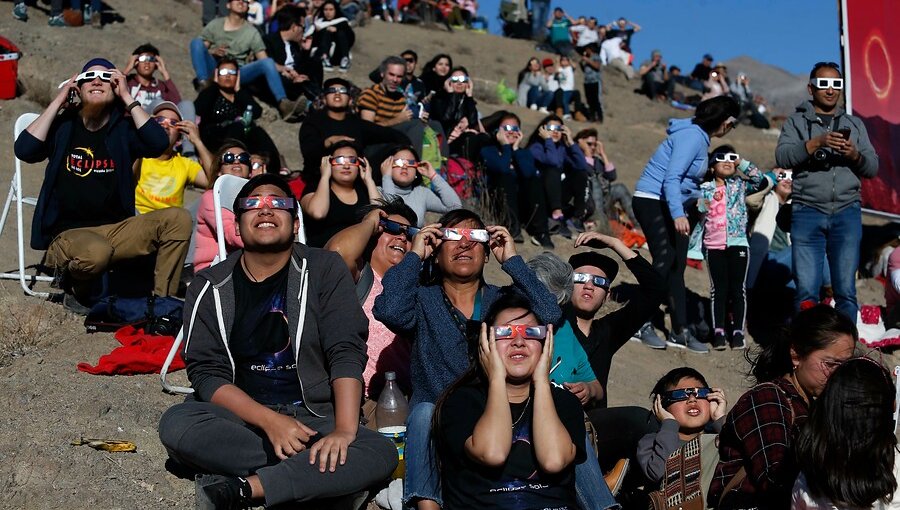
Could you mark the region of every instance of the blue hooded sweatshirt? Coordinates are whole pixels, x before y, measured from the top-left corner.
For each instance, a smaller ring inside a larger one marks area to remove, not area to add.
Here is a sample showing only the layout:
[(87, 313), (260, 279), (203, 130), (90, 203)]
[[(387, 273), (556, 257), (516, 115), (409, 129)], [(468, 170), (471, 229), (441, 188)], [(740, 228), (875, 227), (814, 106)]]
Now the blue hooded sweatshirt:
[(670, 119), (667, 131), (668, 137), (659, 146), (649, 161), (636, 185), (636, 191), (656, 195), (665, 200), (673, 219), (686, 216), (683, 204), (688, 201), (699, 197), (699, 187), (707, 170), (707, 159), (710, 142), (708, 134), (690, 119)]

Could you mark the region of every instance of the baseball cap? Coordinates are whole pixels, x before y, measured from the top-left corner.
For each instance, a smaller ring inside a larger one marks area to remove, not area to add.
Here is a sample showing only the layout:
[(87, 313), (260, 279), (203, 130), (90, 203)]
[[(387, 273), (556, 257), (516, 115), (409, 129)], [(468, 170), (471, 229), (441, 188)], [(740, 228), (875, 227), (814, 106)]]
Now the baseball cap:
[(81, 73), (85, 72), (92, 67), (99, 66), (105, 67), (107, 69), (114, 69), (117, 67), (108, 60), (104, 58), (99, 57), (95, 57), (88, 61), (83, 67)]
[(606, 276), (610, 281), (614, 281), (619, 269), (618, 263), (612, 258), (593, 251), (587, 251), (585, 252), (577, 253), (571, 256), (568, 261), (570, 266), (574, 269), (584, 266), (591, 266), (599, 268)]
[[(284, 192), (287, 197), (296, 198), (284, 178), (277, 174), (264, 173), (253, 177), (243, 186), (235, 198), (233, 205), (233, 210), (236, 218), (239, 218), (244, 211), (238, 205), (240, 199), (248, 197), (257, 188), (264, 185), (274, 185)], [(295, 202), (295, 207), (291, 212), (292, 217), (297, 217), (298, 213)]]
[(169, 101), (162, 101), (153, 108), (151, 114), (154, 115), (163, 110), (169, 110), (174, 112), (178, 116), (178, 120), (181, 121), (183, 120), (183, 116), (178, 107), (173, 102)]
[(554, 66), (554, 62), (553, 59), (550, 58), (546, 58), (542, 60), (542, 67)]
[(703, 57), (704, 60), (710, 60), (710, 61), (714, 60), (713, 56), (712, 55), (707, 53), (708, 54), (704, 54)]

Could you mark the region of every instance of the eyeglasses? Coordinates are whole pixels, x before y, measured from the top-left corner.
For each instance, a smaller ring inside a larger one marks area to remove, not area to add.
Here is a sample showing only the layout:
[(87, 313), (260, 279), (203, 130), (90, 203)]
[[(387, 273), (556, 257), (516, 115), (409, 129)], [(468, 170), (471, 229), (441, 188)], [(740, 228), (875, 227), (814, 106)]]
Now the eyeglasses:
[(330, 87), (325, 90), (325, 95), (332, 94), (336, 94), (347, 95), (349, 91), (346, 87)]
[(584, 284), (591, 280), (593, 286), (609, 290), (611, 283), (610, 279), (603, 276), (586, 273), (573, 273), (573, 283)]
[(547, 130), (552, 132), (555, 131), (563, 131), (563, 126), (559, 124), (549, 124), (545, 126)]
[(389, 219), (383, 218), (379, 220), (379, 225), (383, 228), (385, 232), (391, 235), (405, 235), (407, 239), (411, 239), (422, 229), (401, 223)]
[(292, 211), (296, 206), (296, 200), (292, 197), (285, 197), (269, 195), (265, 196), (253, 196), (238, 199), (237, 204), (240, 209), (247, 210), (262, 209), (265, 205), (272, 209), (276, 209)]
[(138, 62), (157, 62), (157, 57), (153, 55), (140, 55), (137, 59)]
[(340, 165), (361, 166), (361, 159), (356, 156), (335, 156), (330, 159), (330, 164), (334, 166)]
[(520, 132), (521, 128), (517, 125), (507, 124), (501, 126), (501, 130), (508, 132)]
[(238, 74), (238, 70), (229, 68), (222, 68), (217, 71), (218, 76), (235, 76)]
[(258, 162), (253, 162), (251, 165), (251, 170), (255, 171), (263, 169), (266, 166), (262, 163), (257, 161)]
[(442, 230), (443, 236), (443, 240), (448, 241), (458, 241), (465, 239), (475, 242), (485, 243), (490, 240), (490, 235), (487, 230), (481, 229), (457, 228), (446, 228)]
[(411, 160), (401, 159), (397, 158), (392, 161), (392, 166), (401, 168), (406, 167), (417, 168), (418, 164), (415, 160), (409, 159)]
[(464, 75), (457, 75), (455, 76), (451, 76), (450, 78), (450, 82), (453, 83), (465, 83), (469, 81), (469, 77)]
[(843, 364), (844, 360), (823, 359), (818, 362), (823, 373), (827, 374), (831, 373)]
[(493, 327), (495, 340), (510, 340), (518, 336), (524, 339), (533, 340), (544, 340), (547, 335), (547, 326), (531, 326), (519, 324), (515, 325), (502, 325)]
[(221, 157), (221, 162), (225, 164), (232, 164), (237, 163), (249, 166), (251, 158), (250, 154), (246, 152), (242, 152), (237, 154), (230, 152), (225, 152)]
[(815, 78), (810, 81), (811, 85), (817, 89), (822, 90), (826, 90), (830, 88), (837, 90), (842, 90), (844, 82), (843, 78)]
[(667, 407), (674, 403), (689, 400), (692, 396), (697, 399), (706, 399), (712, 390), (707, 387), (696, 387), (694, 388), (684, 388), (663, 392), (661, 396), (663, 407)]
[(735, 162), (740, 159), (740, 155), (732, 152), (726, 153), (718, 153), (714, 154), (714, 160), (717, 162)]
[(75, 81), (80, 85), (86, 82), (90, 82), (97, 78), (104, 82), (110, 82), (112, 77), (113, 72), (107, 71), (87, 71), (80, 74), (76, 77)]
[(161, 116), (155, 116), (151, 118), (156, 122), (156, 123), (165, 128), (167, 127), (176, 128), (177, 126), (177, 121)]

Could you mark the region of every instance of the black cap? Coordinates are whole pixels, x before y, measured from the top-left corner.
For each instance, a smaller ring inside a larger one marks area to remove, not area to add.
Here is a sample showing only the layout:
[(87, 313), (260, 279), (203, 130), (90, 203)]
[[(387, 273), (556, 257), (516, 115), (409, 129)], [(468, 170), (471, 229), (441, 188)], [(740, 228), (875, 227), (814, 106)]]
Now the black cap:
[(611, 282), (615, 279), (619, 269), (618, 263), (612, 258), (593, 251), (585, 251), (587, 252), (576, 253), (569, 258), (568, 262), (573, 269), (584, 266), (593, 266), (599, 268)]
[(333, 77), (324, 81), (322, 88), (324, 90), (331, 87), (336, 85), (345, 87), (349, 90), (351, 88), (351, 84), (348, 80), (338, 77)]
[(295, 207), (291, 212), (292, 216), (296, 217), (298, 213), (297, 208), (297, 202), (292, 190), (283, 177), (277, 174), (268, 173), (264, 173), (253, 177), (243, 186), (235, 198), (233, 209), (236, 218), (240, 217), (243, 211), (238, 205), (239, 199), (248, 197), (257, 188), (264, 185), (274, 185), (283, 191), (287, 196), (295, 199)]

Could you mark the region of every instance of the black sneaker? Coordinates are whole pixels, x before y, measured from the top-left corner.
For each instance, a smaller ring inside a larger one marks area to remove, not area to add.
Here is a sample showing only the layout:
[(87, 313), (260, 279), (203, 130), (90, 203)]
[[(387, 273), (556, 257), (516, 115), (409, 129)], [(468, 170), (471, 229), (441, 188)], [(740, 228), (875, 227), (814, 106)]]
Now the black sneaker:
[(542, 233), (532, 237), (532, 242), (548, 250), (554, 250), (555, 246), (550, 237), (549, 233)]
[(731, 348), (734, 350), (742, 350), (746, 348), (746, 342), (745, 337), (743, 332), (734, 332), (732, 336), (731, 343)]
[(518, 232), (512, 236), (513, 238), (514, 243), (519, 244), (525, 243), (524, 242), (524, 238), (521, 232)]
[(195, 502), (197, 510), (241, 510), (250, 507), (250, 501), (241, 494), (243, 484), (240, 478), (220, 475), (198, 475), (195, 480)]
[(718, 351), (722, 351), (727, 349), (727, 340), (726, 336), (724, 332), (716, 332), (714, 335), (712, 345), (713, 349)]
[(708, 347), (693, 336), (689, 330), (685, 329), (679, 334), (674, 333), (670, 334), (669, 339), (665, 342), (669, 346), (677, 348), (686, 349), (692, 352), (700, 354), (705, 354), (709, 352)]
[(562, 220), (559, 225), (559, 229), (557, 233), (567, 239), (572, 239), (573, 235), (571, 230), (569, 229), (565, 220)]

